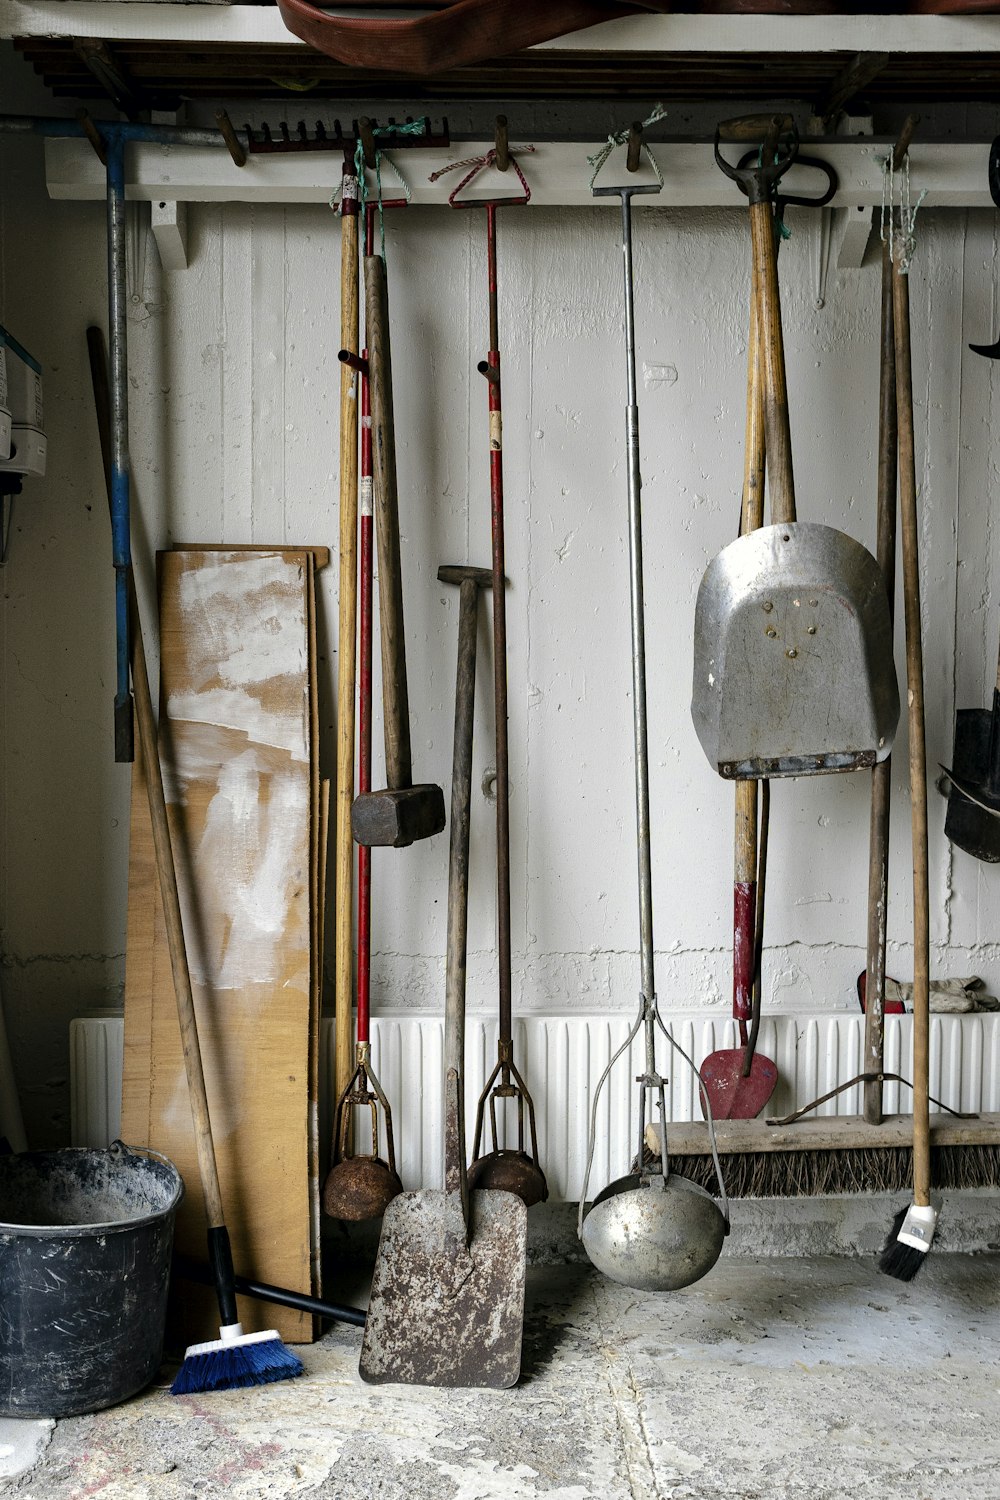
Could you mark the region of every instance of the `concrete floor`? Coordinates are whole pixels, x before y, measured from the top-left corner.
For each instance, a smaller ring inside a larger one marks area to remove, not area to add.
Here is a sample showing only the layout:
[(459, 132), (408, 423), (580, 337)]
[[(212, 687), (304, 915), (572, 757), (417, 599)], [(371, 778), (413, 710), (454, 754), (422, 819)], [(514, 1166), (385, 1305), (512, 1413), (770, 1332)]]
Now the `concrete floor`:
[(182, 1500), (203, 1495), (335, 1497), (339, 1500), (628, 1500), (1000, 1500), (1000, 1257), (931, 1253), (917, 1280), (907, 1286), (880, 1275), (871, 1259), (722, 1259), (705, 1280), (683, 1292), (661, 1296), (632, 1293), (577, 1265), (530, 1269), (521, 1384), (501, 1393), (364, 1386), (356, 1372), (361, 1330), (339, 1328), (303, 1353), (306, 1377), (254, 1391), (174, 1399), (163, 1385), (108, 1413), (58, 1422), (35, 1468), (0, 1485), (0, 1495), (33, 1500)]

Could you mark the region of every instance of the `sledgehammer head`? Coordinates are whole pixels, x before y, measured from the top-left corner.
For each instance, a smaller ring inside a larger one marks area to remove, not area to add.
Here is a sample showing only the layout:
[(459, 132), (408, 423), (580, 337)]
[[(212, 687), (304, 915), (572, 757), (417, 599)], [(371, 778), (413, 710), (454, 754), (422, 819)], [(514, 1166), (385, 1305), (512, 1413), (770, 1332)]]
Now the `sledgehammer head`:
[(490, 569), (479, 568), (468, 565), (441, 565), (438, 570), (437, 575), (439, 581), (459, 585), (468, 582), (475, 583), (477, 587), (485, 589), (492, 587), (492, 573)]
[(406, 847), (414, 842), (440, 833), (445, 827), (445, 809), (442, 789), (435, 784), (419, 784), (408, 788), (386, 789), (364, 794), (355, 799), (351, 812), (352, 831), (355, 842), (368, 847)]

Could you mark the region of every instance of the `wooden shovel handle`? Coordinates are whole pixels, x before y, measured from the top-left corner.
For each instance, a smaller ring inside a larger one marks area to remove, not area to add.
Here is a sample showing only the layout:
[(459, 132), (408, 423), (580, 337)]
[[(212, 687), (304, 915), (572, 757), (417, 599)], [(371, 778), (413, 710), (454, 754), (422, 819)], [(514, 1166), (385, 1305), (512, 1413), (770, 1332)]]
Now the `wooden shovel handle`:
[(897, 414), (899, 449), (899, 484), (909, 721), (909, 761), (913, 864), (913, 1165), (915, 1205), (930, 1206), (929, 1047), (929, 892), (926, 766), (917, 505), (908, 282), (897, 261), (903, 246), (899, 238), (893, 266), (893, 301)]
[(379, 606), (383, 683), (384, 734), (387, 783), (392, 790), (412, 786), (412, 771), (405, 650), (390, 347), (387, 290), (384, 264), (379, 256), (366, 256), (364, 262), (366, 305), (366, 329), (371, 397), (374, 509), (379, 571)]
[[(758, 783), (749, 779), (736, 782), (735, 793), (733, 1015), (744, 1025), (751, 1015), (756, 943), (755, 919), (758, 852)], [(741, 534), (747, 534), (763, 524), (766, 462), (763, 352), (759, 335), (758, 302), (754, 288), (751, 295), (748, 346), (747, 404)]]
[[(224, 1215), (183, 928), (176, 873), (163, 786), (156, 722), (151, 697), (136, 590), (131, 570), (128, 576), (132, 659), (131, 664), (133, 690), (152, 829), (155, 858), (163, 905), (168, 947), (193, 1122), (197, 1157), (209, 1228), (224, 1227)], [(111, 481), (111, 428), (106, 355), (101, 329), (90, 327), (87, 336), (106, 481)]]
[(787, 390), (772, 205), (765, 201), (750, 204), (754, 294), (757, 307), (765, 377), (765, 418), (768, 480), (770, 489), (771, 519), (773, 524), (794, 523), (796, 518)]

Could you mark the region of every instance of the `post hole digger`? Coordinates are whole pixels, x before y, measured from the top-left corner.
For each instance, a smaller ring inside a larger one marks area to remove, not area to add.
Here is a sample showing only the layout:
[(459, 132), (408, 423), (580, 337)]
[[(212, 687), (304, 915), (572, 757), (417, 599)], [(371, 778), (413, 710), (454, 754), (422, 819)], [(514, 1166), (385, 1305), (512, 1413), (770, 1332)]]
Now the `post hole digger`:
[[(371, 892), (371, 847), (358, 844), (357, 977), (357, 1035), (354, 1070), (338, 1099), (333, 1136), (333, 1163), (323, 1187), (323, 1209), (330, 1217), (353, 1221), (382, 1216), (389, 1201), (403, 1189), (396, 1171), (391, 1106), (371, 1065), (370, 1048)], [(344, 349), (340, 353), (341, 362), (352, 367), (359, 377), (361, 402), (360, 509), (359, 755), (358, 796), (365, 798), (371, 790), (373, 689), (372, 685), (374, 551), (373, 524), (373, 458), (370, 373), (367, 347), (359, 357)], [(371, 1154), (354, 1151), (350, 1130), (354, 1108), (371, 1110)], [(375, 211), (406, 206), (406, 198), (365, 205), (365, 258), (373, 255)], [(383, 1112), (387, 1160), (379, 1152), (378, 1108)]]
[(737, 539), (714, 558), (701, 581), (696, 604), (692, 714), (697, 734), (710, 763), (726, 778), (760, 778), (812, 774), (869, 767), (889, 755), (900, 712), (884, 578), (876, 560), (859, 542), (830, 526), (797, 521), (777, 274), (770, 201), (776, 183), (795, 161), (799, 139), (791, 121), (782, 121), (771, 160), (749, 168), (734, 167), (721, 152), (722, 140), (760, 139), (760, 120), (720, 123), (715, 142), (716, 161), (748, 197), (766, 379), (766, 448), (772, 524)]
[[(527, 1207), (549, 1196), (544, 1173), (539, 1163), (533, 1099), (514, 1060), (512, 1029), (509, 791), (501, 382), (499, 341), (496, 233), (496, 211), (503, 206), (526, 206), (530, 199), (529, 187), (514, 154), (507, 149), (506, 120), (498, 120), (496, 146), (474, 164), (450, 195), (449, 202), (455, 208), (481, 207), (486, 209), (490, 352), (477, 368), (487, 380), (489, 396), (489, 455), (490, 461), (496, 763), (497, 888), (499, 999), (498, 1061), (487, 1080), (478, 1104), (469, 1180), (472, 1186), (509, 1190), (519, 1195)], [(521, 194), (491, 199), (468, 199), (460, 196), (476, 177), (495, 164), (502, 170), (512, 165), (523, 190)], [(517, 1147), (501, 1146), (496, 1102), (513, 1103), (517, 1121)], [(482, 1155), (485, 1108), (489, 1108), (493, 1151)]]
[(494, 578), (490, 571), (468, 567), (445, 567), (438, 578), (460, 585), (460, 606), (449, 868), (445, 1040), (445, 1191), (404, 1192), (388, 1205), (383, 1222), (360, 1361), (361, 1378), (372, 1383), (390, 1382), (444, 1386), (504, 1388), (516, 1384), (520, 1371), (525, 1275), (527, 1209), (516, 1193), (490, 1188), (473, 1188), (467, 1178), (464, 1131), (464, 1030), (469, 851), (478, 595)]
[[(672, 1041), (659, 1016), (655, 993), (647, 729), (639, 432), (635, 357), (631, 202), (633, 195), (660, 191), (658, 184), (598, 188), (591, 184), (595, 196), (620, 195), (624, 273), (627, 380), (626, 424), (633, 714), (641, 972), (640, 1011), (625, 1043), (612, 1057), (593, 1094), (588, 1160), (579, 1206), (578, 1231), (592, 1264), (612, 1279), (640, 1290), (674, 1291), (701, 1278), (716, 1264), (729, 1226), (724, 1184), (718, 1175), (723, 1207), (703, 1188), (669, 1171), (666, 1144), (656, 1163), (645, 1167), (643, 1151), (646, 1120), (658, 1103), (664, 1132), (666, 1127), (665, 1079), (655, 1070), (655, 1025)], [(601, 1090), (617, 1060), (642, 1028), (645, 1050), (644, 1071), (639, 1077), (638, 1170), (608, 1184), (586, 1212), (586, 1200), (595, 1149), (597, 1113)]]

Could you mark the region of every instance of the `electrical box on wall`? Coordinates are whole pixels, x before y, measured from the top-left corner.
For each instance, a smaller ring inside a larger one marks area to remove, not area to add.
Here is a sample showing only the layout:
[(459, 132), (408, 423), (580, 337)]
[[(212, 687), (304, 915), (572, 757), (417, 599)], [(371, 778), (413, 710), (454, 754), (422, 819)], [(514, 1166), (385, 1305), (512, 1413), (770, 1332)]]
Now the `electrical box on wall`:
[[(8, 474), (37, 477), (44, 476), (46, 461), (41, 365), (0, 325), (0, 476)], [(6, 449), (4, 442), (4, 417), (8, 423)]]

